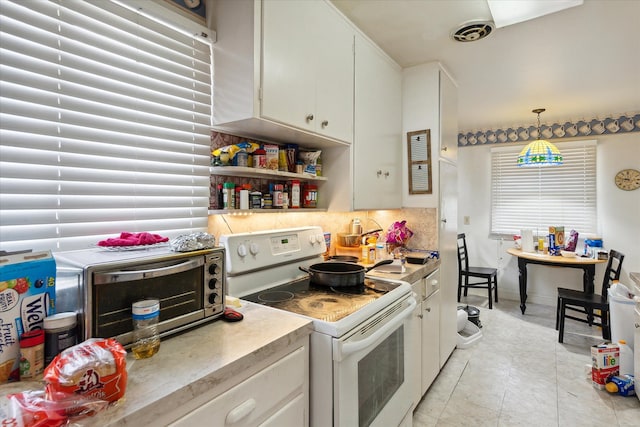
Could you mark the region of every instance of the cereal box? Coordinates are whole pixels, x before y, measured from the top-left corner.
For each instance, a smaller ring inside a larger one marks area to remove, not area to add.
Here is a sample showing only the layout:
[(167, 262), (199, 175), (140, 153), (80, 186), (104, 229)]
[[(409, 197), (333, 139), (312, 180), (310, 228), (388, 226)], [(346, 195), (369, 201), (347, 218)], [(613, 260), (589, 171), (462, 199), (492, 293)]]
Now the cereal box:
[(619, 368), (620, 350), (618, 344), (602, 343), (602, 344), (591, 346), (592, 370), (592, 382), (593, 386), (599, 389), (604, 389), (608, 378), (612, 377), (619, 374)]
[(551, 249), (551, 236), (553, 235), (554, 244), (553, 248), (558, 247), (561, 249), (563, 249), (565, 245), (564, 232), (564, 226), (550, 226), (549, 231), (550, 241), (549, 246)]
[(266, 168), (273, 170), (278, 170), (279, 166), (279, 146), (270, 144), (265, 144), (263, 147), (266, 153)]
[(20, 351), (19, 340), (23, 333), (38, 329), (43, 329), (43, 321), (46, 316), (54, 314), (56, 269), (54, 259), (49, 251), (0, 256), (0, 385), (10, 380), (19, 380)]

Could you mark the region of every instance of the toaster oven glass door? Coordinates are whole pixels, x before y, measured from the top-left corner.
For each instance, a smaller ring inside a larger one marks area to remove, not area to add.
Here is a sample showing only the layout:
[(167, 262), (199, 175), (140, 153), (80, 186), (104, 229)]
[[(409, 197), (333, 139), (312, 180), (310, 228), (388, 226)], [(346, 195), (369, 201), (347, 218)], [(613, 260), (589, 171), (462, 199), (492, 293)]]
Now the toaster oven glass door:
[(160, 302), (160, 331), (170, 328), (175, 321), (182, 318), (191, 322), (193, 316), (204, 317), (203, 303), (204, 257), (196, 257), (185, 260), (176, 260), (144, 265), (136, 265), (134, 269), (123, 269), (115, 271), (93, 273), (92, 304), (93, 326), (92, 337), (113, 337), (128, 333), (132, 331), (131, 308), (132, 302), (149, 297), (159, 298)]

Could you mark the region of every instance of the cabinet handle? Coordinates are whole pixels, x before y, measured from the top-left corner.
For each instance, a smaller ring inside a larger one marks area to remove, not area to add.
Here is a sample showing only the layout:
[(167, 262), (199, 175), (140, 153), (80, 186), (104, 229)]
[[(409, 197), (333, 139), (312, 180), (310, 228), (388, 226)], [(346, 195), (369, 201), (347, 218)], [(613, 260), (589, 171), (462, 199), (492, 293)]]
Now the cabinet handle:
[(328, 126), (329, 122), (326, 120), (325, 120), (321, 122), (321, 125), (324, 129), (324, 127)]
[(446, 152), (448, 147), (446, 146), (444, 146), (441, 150)]
[(441, 222), (443, 223), (447, 223), (446, 217), (445, 219), (442, 219)]
[(313, 120), (314, 119), (314, 115), (312, 114), (308, 114), (306, 117), (306, 121), (308, 122)]
[(425, 311), (430, 312), (431, 312), (431, 307), (427, 307), (425, 310)]
[(388, 177), (389, 177), (390, 174), (387, 170), (384, 174), (385, 178)]
[(379, 178), (382, 174), (382, 171), (380, 170), (379, 169), (376, 173)]
[(250, 414), (256, 407), (256, 402), (252, 397), (236, 407), (230, 411), (228, 413), (225, 420), (226, 424), (234, 424), (238, 422)]

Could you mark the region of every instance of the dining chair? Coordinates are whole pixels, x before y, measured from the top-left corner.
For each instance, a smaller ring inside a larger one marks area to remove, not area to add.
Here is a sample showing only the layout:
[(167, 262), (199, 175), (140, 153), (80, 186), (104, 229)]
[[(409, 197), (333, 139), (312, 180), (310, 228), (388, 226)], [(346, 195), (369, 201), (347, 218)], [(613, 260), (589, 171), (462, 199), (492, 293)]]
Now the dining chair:
[[(489, 309), (492, 309), (492, 291), (494, 294), (495, 302), (498, 302), (498, 292), (497, 269), (488, 267), (470, 267), (465, 233), (462, 233), (457, 235), (458, 257), (458, 302), (460, 302), (462, 290), (464, 287), (464, 296), (467, 296), (468, 288), (486, 288), (488, 291), (488, 299)], [(470, 282), (470, 278), (481, 279), (478, 281)]]
[[(564, 327), (566, 318), (589, 324), (589, 326), (600, 326), (602, 330), (603, 339), (610, 340), (611, 336), (609, 317), (609, 313), (608, 290), (613, 281), (618, 280), (620, 276), (621, 268), (625, 255), (615, 250), (610, 250), (606, 269), (604, 275), (601, 293), (599, 294), (564, 288), (558, 288), (557, 296), (556, 329), (559, 331), (558, 342), (563, 344)], [(576, 317), (567, 313), (566, 311), (582, 313), (585, 317)], [(595, 311), (599, 309), (599, 313)]]

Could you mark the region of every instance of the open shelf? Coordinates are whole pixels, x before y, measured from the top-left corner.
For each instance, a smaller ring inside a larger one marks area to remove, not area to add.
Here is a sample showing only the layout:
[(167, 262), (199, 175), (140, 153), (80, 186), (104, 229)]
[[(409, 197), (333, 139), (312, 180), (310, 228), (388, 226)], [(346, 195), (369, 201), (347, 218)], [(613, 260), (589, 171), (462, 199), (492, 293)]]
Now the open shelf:
[(328, 181), (326, 177), (307, 174), (300, 174), (274, 170), (266, 169), (260, 169), (238, 166), (210, 166), (210, 173), (214, 175), (259, 178), (267, 179), (271, 178), (276, 179), (297, 179), (301, 181)]

